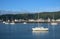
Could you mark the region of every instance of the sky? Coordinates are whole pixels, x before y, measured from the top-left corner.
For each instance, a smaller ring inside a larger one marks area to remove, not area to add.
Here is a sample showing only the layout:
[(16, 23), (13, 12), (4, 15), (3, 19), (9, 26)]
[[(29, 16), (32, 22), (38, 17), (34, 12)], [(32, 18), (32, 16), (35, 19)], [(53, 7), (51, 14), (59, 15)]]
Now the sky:
[(0, 0), (0, 10), (13, 11), (26, 12), (49, 12), (56, 11), (60, 11), (60, 0)]

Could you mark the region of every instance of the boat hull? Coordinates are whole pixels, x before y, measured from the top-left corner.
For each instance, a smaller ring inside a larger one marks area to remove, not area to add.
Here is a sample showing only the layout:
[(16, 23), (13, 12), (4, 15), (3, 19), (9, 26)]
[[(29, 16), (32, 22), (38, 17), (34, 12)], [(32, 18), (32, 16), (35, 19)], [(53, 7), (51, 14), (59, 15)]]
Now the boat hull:
[(51, 23), (51, 25), (57, 25), (59, 23)]
[(16, 24), (14, 23), (9, 23), (12, 24)]
[(32, 28), (33, 31), (48, 31), (48, 28)]

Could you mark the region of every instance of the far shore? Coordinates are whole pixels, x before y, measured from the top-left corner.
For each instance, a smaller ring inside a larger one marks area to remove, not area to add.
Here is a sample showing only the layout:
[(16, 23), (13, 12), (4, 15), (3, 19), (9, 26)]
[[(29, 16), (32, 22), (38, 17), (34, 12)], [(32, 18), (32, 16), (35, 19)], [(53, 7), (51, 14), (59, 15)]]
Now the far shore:
[[(28, 23), (38, 23), (37, 21), (32, 22), (28, 21), (23, 21), (19, 22), (20, 21), (16, 22), (13, 23), (23, 23), (25, 22)], [(43, 22), (42, 21), (40, 22), (39, 23), (53, 23), (53, 21), (47, 22), (49, 21), (45, 21)], [(54, 23), (60, 23), (60, 21), (54, 21)], [(12, 22), (7, 22), (10, 23)], [(3, 22), (2, 20), (1, 22)], [(6, 21), (5, 20), (5, 22), (6, 22)]]

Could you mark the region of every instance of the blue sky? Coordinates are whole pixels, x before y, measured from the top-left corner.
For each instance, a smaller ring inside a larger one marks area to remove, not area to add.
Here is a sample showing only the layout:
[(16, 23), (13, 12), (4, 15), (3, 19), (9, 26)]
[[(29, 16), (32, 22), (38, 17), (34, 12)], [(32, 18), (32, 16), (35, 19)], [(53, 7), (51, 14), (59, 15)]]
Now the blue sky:
[(0, 0), (0, 10), (15, 11), (17, 11), (24, 12), (22, 11), (29, 12), (42, 12), (55, 11), (60, 11), (60, 0)]

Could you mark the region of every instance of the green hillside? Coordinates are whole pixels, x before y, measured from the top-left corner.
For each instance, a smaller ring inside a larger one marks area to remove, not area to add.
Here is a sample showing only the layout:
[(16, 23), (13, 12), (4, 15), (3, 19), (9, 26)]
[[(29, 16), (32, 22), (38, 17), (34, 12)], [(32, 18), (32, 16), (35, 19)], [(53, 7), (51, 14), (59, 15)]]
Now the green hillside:
[[(24, 20), (33, 19), (37, 19), (38, 17), (38, 13), (31, 14), (29, 13), (30, 14), (26, 13), (24, 14), (6, 14), (0, 15), (0, 19), (6, 20), (11, 19), (9, 20), (14, 19), (26, 19)], [(49, 16), (50, 20), (51, 18), (52, 20), (54, 15), (54, 19), (60, 19), (60, 11), (56, 12), (43, 12), (39, 13), (39, 18), (47, 19)]]

